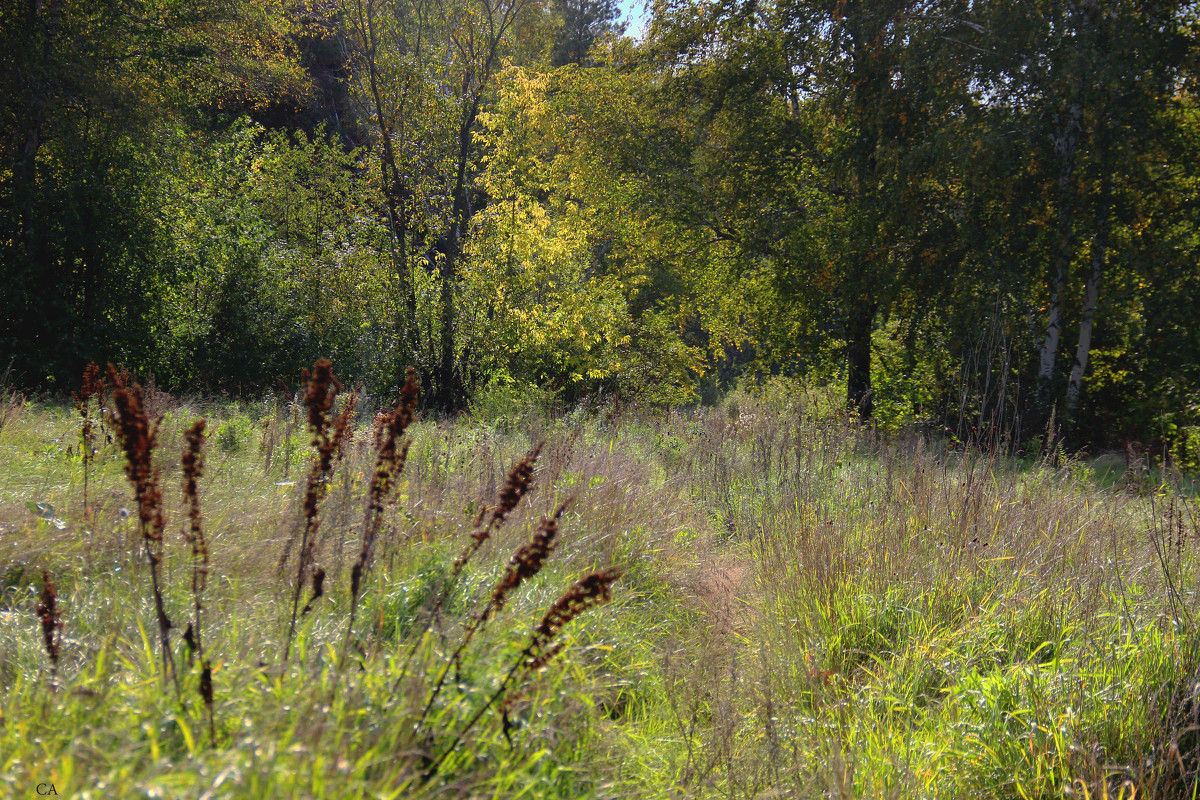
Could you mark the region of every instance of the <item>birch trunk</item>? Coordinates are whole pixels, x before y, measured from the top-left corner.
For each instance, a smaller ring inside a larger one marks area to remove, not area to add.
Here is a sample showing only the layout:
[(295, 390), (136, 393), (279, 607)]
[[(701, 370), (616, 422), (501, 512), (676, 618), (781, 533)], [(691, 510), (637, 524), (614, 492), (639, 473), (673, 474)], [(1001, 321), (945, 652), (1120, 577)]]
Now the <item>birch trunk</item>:
[(1073, 418), (1078, 409), (1082, 393), (1082, 381), (1087, 368), (1099, 294), (1099, 286), (1105, 266), (1110, 228), (1111, 178), (1105, 177), (1101, 191), (1102, 200), (1098, 230), (1093, 240), (1091, 252), (1091, 270), (1086, 282), (1084, 306), (1082, 310), (1080, 328), (1076, 354), (1069, 381), (1065, 407), (1069, 419)]
[(1040, 350), (1039, 367), (1037, 383), (1038, 398), (1041, 414), (1048, 414), (1053, 398), (1055, 369), (1061, 335), (1062, 317), (1061, 302), (1074, 249), (1073, 224), (1074, 203), (1071, 194), (1082, 108), (1080, 103), (1073, 102), (1056, 136), (1055, 151), (1061, 158), (1056, 215), (1058, 235), (1054, 280), (1051, 286), (1046, 332)]

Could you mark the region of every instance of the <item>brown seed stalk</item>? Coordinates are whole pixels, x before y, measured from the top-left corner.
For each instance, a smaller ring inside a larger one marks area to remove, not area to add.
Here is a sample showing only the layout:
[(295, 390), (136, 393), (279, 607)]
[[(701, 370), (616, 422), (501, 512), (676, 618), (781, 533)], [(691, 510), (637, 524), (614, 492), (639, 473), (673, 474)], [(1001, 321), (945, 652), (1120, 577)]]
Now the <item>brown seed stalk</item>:
[(572, 501), (569, 497), (557, 507), (551, 516), (544, 518), (530, 539), (518, 547), (511, 558), (501, 579), (494, 588), (490, 604), (480, 616), (498, 612), (504, 607), (507, 597), (523, 583), (536, 575), (557, 546), (558, 528), (558, 520)]
[(35, 612), (41, 623), (44, 644), (51, 664), (52, 687), (56, 685), (60, 651), (61, 635), (63, 624), (57, 602), (57, 592), (48, 571), (42, 571), (43, 587), (39, 602), (35, 605)]
[(216, 746), (215, 734), (214, 693), (211, 665), (207, 660), (203, 660), (199, 683), (199, 693), (206, 707), (209, 724), (210, 746)]
[(165, 526), (162, 492), (159, 486), (160, 471), (153, 465), (153, 451), (155, 447), (158, 421), (152, 424), (145, 409), (142, 387), (138, 384), (126, 385), (127, 375), (108, 364), (108, 380), (113, 389), (109, 416), (126, 457), (126, 474), (134, 490), (138, 507), (139, 531), (150, 570), (163, 664), (164, 682), (168, 673), (174, 680), (178, 691), (178, 678), (169, 639), (172, 624), (165, 611), (159, 569), (163, 556), (163, 533)]
[(570, 586), (552, 605), (534, 631), (529, 642), (488, 700), (470, 718), (443, 752), (423, 773), (426, 780), (436, 774), (440, 766), (489, 709), (508, 695), (510, 683), (519, 676), (526, 678), (545, 665), (562, 650), (562, 643), (553, 641), (566, 625), (590, 608), (611, 601), (611, 586), (622, 574), (618, 568), (610, 567), (590, 574)]
[(316, 567), (312, 574), (312, 595), (301, 612), (301, 616), (307, 615), (313, 608), (316, 601), (324, 595), (324, 584), (326, 576), (325, 570), (320, 567)]
[[(296, 620), (300, 610), (299, 600), (306, 578), (315, 560), (316, 538), (320, 523), (319, 507), (350, 431), (350, 425), (357, 402), (357, 395), (350, 395), (337, 419), (331, 419), (334, 400), (343, 387), (333, 374), (331, 362), (325, 358), (317, 359), (311, 373), (306, 369), (302, 373), (302, 379), (305, 384), (304, 402), (307, 409), (307, 419), (317, 457), (309, 474), (303, 504), (304, 527), (302, 532), (293, 592), (293, 601), (283, 662), (286, 666), (295, 633)], [(282, 561), (288, 559), (286, 549)]]
[(558, 531), (557, 522), (572, 500), (568, 498), (559, 505), (551, 516), (543, 519), (530, 539), (519, 546), (511, 558), (503, 575), (494, 588), (490, 600), (472, 620), (466, 628), (462, 639), (437, 678), (417, 724), (423, 723), (443, 688), (451, 667), (459, 667), (464, 653), (472, 638), (487, 622), (492, 616), (503, 608), (509, 595), (525, 581), (537, 575), (557, 545)]
[(202, 521), (198, 491), (198, 482), (204, 473), (203, 446), (206, 421), (202, 419), (197, 421), (184, 433), (185, 443), (181, 460), (184, 502), (188, 509), (188, 526), (184, 532), (184, 541), (191, 545), (192, 565), (192, 579), (191, 586), (194, 604), (194, 639), (195, 647), (203, 661), (203, 644), (201, 630), (202, 594), (205, 588), (209, 569), (209, 554), (207, 542), (203, 532)]
[(500, 491), (497, 505), (491, 513), (491, 524), (498, 524), (502, 523), (533, 485), (533, 470), (544, 443), (539, 441), (529, 453), (516, 464), (510, 472), (505, 484)]
[(528, 650), (531, 656), (547, 647), (550, 643), (567, 624), (588, 609), (611, 601), (611, 586), (623, 574), (617, 567), (609, 567), (589, 574), (575, 583), (555, 601), (536, 628), (534, 637)]
[(106, 383), (100, 372), (100, 368), (92, 361), (85, 367), (80, 391), (74, 394), (75, 407), (82, 417), (81, 434), (81, 456), (84, 474), (83, 496), (85, 516), (90, 517), (91, 511), (89, 504), (89, 483), (90, 467), (96, 452), (96, 439), (95, 422), (92, 417), (91, 408), (93, 397), (97, 400), (99, 409), (105, 405)]
[(203, 449), (206, 420), (200, 419), (193, 423), (184, 434), (185, 443), (181, 460), (184, 502), (188, 509), (188, 526), (184, 532), (184, 540), (191, 545), (192, 565), (192, 588), (194, 618), (188, 625), (184, 636), (189, 648), (189, 665), (193, 651), (198, 655), (201, 666), (199, 692), (205, 705), (209, 725), (210, 743), (215, 744), (215, 726), (211, 669), (205, 653), (202, 635), (202, 612), (204, 608), (202, 597), (207, 581), (209, 570), (209, 549), (203, 530), (198, 489), (198, 483), (203, 474), (204, 464)]
[[(461, 575), (473, 555), (490, 539), (493, 529), (502, 524), (508, 515), (534, 486), (534, 467), (544, 443), (540, 442), (514, 465), (500, 491), (497, 504), (488, 516), (487, 509), (482, 509), (475, 521), (475, 530), (471, 535), (471, 539), (453, 565), (449, 575), (443, 583), (437, 598), (431, 607), (423, 627), (416, 640), (422, 640), (438, 618), (445, 603), (454, 590)], [(397, 690), (407, 674), (408, 667), (419, 648), (415, 646), (410, 649), (393, 687), (393, 691)]]
[[(491, 536), (493, 529), (501, 525), (534, 485), (534, 468), (544, 443), (540, 442), (520, 460), (514, 465), (498, 495), (498, 502), (489, 515), (483, 511), (477, 521), (476, 529), (471, 536), (472, 540), (454, 563), (448, 583), (448, 589), (453, 584), (470, 559)], [(478, 524), (486, 515), (487, 523), (481, 526)]]
[(418, 401), (419, 385), (414, 367), (409, 367), (396, 409), (386, 413), (381, 412), (376, 418), (376, 459), (364, 514), (363, 533), (359, 555), (351, 571), (351, 607), (343, 654), (343, 661), (352, 633), (362, 586), (372, 564), (376, 541), (383, 524), (385, 508), (392, 497), (397, 478), (404, 469), (410, 442), (402, 440), (405, 431), (414, 419)]

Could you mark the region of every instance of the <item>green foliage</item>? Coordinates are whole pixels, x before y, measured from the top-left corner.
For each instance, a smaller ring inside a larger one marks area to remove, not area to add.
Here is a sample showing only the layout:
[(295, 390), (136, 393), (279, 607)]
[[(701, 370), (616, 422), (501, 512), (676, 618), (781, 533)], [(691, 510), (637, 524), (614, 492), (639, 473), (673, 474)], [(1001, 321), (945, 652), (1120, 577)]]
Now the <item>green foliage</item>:
[(466, 277), (470, 301), (482, 328), (476, 337), (489, 343), (491, 362), (482, 367), (515, 381), (543, 387), (571, 398), (601, 386), (653, 403), (680, 403), (691, 399), (689, 371), (699, 369), (698, 352), (683, 343), (668, 311), (649, 307), (640, 297), (648, 282), (651, 230), (645, 222), (619, 212), (631, 195), (622, 185), (611, 186), (598, 149), (605, 143), (592, 138), (597, 122), (580, 118), (575, 104), (622, 79), (606, 68), (539, 73), (512, 67), (504, 72), (504, 89), (495, 111), (484, 114), (484, 141), (490, 153), (482, 182), (493, 203), (483, 214)]
[(7, 1), (0, 8), (0, 367), (11, 363), (16, 385), (63, 390), (89, 360), (121, 362), (166, 386), (261, 394), (323, 354), (379, 394), (393, 390), (410, 364), (422, 375), (425, 405), (459, 412), (490, 386), (544, 392), (563, 402), (613, 393), (654, 405), (717, 401), (743, 379), (800, 375), (845, 388), (848, 404), (890, 431), (925, 423), (994, 441), (1033, 441), (1053, 418), (1067, 446), (1155, 442), (1156, 457), (1195, 464), (1197, 341), (1195, 41), (1200, 28), (1188, 3), (865, 0), (843, 4), (656, 2), (645, 41), (625, 39), (608, 0), (343, 0), (318, 6), (221, 0), (193, 2)]
[(159, 300), (173, 276), (159, 258), (158, 187), (171, 168), (173, 113), (189, 114), (205, 104), (254, 103), (268, 92), (287, 93), (296, 81), (285, 39), (289, 26), (280, 4), (176, 3), (144, 2), (117, 5), (89, 0), (63, 0), (50, 3), (5, 3), (0, 12), (0, 48), (5, 52), (2, 91), (6, 99), (0, 118), (0, 253), (6, 276), (0, 288), (0, 349), (24, 384), (72, 380), (87, 360), (123, 360), (144, 369), (155, 366), (156, 347), (166, 325)]
[(349, 373), (373, 386), (387, 386), (392, 374), (377, 356), (390, 350), (394, 304), (387, 301), (392, 278), (378, 255), (387, 236), (374, 211), (372, 187), (357, 176), (362, 167), (357, 153), (348, 153), (319, 129), (315, 134), (271, 132), (242, 119), (221, 135), (182, 151), (177, 170), (163, 192), (167, 254), (174, 280), (164, 301), (168, 315), (164, 371), (183, 383), (217, 387), (270, 385), (324, 353), (338, 357)]

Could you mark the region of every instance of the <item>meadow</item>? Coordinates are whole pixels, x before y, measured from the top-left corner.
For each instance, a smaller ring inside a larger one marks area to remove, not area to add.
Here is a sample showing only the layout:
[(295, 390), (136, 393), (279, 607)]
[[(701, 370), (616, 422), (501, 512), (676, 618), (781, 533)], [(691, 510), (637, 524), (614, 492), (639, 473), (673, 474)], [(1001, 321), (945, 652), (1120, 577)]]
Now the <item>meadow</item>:
[[(848, 418), (832, 393), (779, 381), (696, 410), (647, 410), (602, 401), (554, 411), (499, 396), (452, 420), (415, 418), (396, 437), (387, 486), (377, 483), (389, 398), (359, 397), (323, 473), (303, 397), (268, 396), (257, 402), (177, 398), (149, 388), (141, 395), (148, 420), (161, 418), (153, 451), (163, 522), (161, 542), (149, 536), (113, 423), (97, 423), (85, 499), (80, 412), (68, 403), (1, 396), (0, 416), (0, 794), (25, 798), (43, 783), (70, 798), (769, 798), (904, 798), (1197, 797), (1200, 772), (1200, 642), (1195, 584), (1200, 530), (1194, 493), (1172, 474), (1113, 459), (1002, 457), (911, 432), (883, 435)], [(204, 418), (203, 467), (180, 465), (194, 421)], [(345, 408), (345, 392), (327, 407), (330, 422)]]

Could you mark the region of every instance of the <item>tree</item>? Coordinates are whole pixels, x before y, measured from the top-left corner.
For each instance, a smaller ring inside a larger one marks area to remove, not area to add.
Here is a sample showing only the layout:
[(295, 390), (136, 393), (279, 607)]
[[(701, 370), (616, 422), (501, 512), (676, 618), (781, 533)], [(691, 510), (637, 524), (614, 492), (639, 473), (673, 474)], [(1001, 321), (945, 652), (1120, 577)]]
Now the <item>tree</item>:
[(624, 398), (659, 403), (680, 403), (692, 399), (690, 371), (699, 367), (698, 352), (684, 344), (679, 329), (680, 309), (687, 304), (686, 290), (667, 294), (650, 277), (674, 256), (662, 243), (674, 241), (674, 231), (640, 210), (640, 182), (623, 160), (639, 153), (654, 125), (655, 109), (646, 97), (645, 73), (616, 67), (625, 58), (618, 45), (605, 64), (590, 67), (548, 70), (509, 67), (502, 77), (503, 90), (493, 110), (484, 116), (483, 141), (489, 154), (481, 182), (490, 203), (479, 213), (479, 231), (473, 242), (466, 293), (486, 336), (492, 379), (536, 386), (569, 401), (589, 393), (619, 391)]
[[(1029, 266), (1025, 276), (1012, 276), (1028, 287), (1026, 312), (1043, 315), (1035, 369), (1036, 392), (1027, 429), (1041, 431), (1054, 407), (1073, 426), (1078, 420), (1101, 302), (1101, 282), (1113, 264), (1114, 248), (1128, 240), (1121, 227), (1137, 222), (1158, 190), (1155, 164), (1173, 157), (1163, 150), (1175, 118), (1171, 111), (1189, 49), (1184, 18), (1189, 4), (1174, 2), (1136, 3), (1095, 0), (1069, 3), (995, 2), (979, 6), (978, 24), (985, 37), (974, 66), (987, 103), (1016, 156), (1016, 171), (992, 177), (1005, 187), (1024, 183), (1027, 189), (1013, 193), (1024, 204), (1008, 224), (1028, 228), (1022, 252), (1014, 254)], [(1073, 360), (1061, 357), (1063, 336), (1072, 330), (1076, 335)]]
[(936, 0), (859, 0), (855, 2), (784, 2), (715, 6), (683, 2), (658, 4), (650, 35), (666, 86), (680, 106), (694, 109), (697, 145), (687, 171), (704, 189), (696, 193), (701, 217), (717, 239), (734, 244), (746, 258), (776, 272), (776, 284), (817, 320), (816, 328), (843, 341), (848, 403), (865, 418), (872, 414), (872, 340), (878, 319), (903, 292), (944, 282), (962, 256), (954, 245), (956, 222), (943, 200), (949, 186), (943, 131), (954, 127), (968, 102), (968, 82), (959, 68), (958, 35), (972, 33), (960, 14), (963, 4)]
[(558, 30), (551, 55), (551, 62), (555, 67), (570, 64), (582, 65), (586, 63), (589, 52), (595, 43), (605, 36), (619, 36), (624, 33), (626, 25), (620, 21), (620, 8), (615, 0), (554, 0), (553, 7), (557, 16), (561, 18), (561, 26)]
[(392, 381), (389, 362), (394, 306), (389, 262), (378, 254), (386, 251), (386, 235), (373, 183), (365, 179), (361, 152), (345, 152), (339, 140), (319, 127), (313, 136), (268, 129), (243, 118), (223, 130), (201, 137), (194, 131), (173, 144), (174, 170), (159, 179), (153, 198), (160, 222), (154, 248), (161, 284), (158, 299), (160, 315), (153, 366), (162, 383), (227, 390), (291, 383), (302, 367), (323, 356), (335, 360), (340, 372), (380, 392)]
[(0, 349), (13, 357), (18, 376), (31, 382), (76, 376), (88, 359), (150, 362), (161, 326), (157, 316), (162, 285), (154, 247), (158, 223), (152, 196), (169, 158), (161, 150), (173, 141), (168, 129), (203, 108), (246, 102), (269, 90), (283, 94), (296, 80), (286, 40), (288, 22), (279, 3), (233, 4), (218, 1), (184, 4), (146, 0), (119, 4), (94, 0), (54, 0), (30, 3), (7, 0), (0, 7), (0, 60), (0, 261), (5, 273), (0, 285)]
[[(477, 192), (481, 153), (477, 138), (479, 115), (496, 91), (495, 78), (506, 56), (524, 47), (517, 34), (536, 36), (537, 28), (524, 18), (537, 11), (532, 0), (343, 0), (341, 10), (346, 40), (353, 53), (362, 115), (376, 131), (377, 160), (391, 238), (392, 257), (405, 311), (396, 328), (413, 357), (398, 360), (397, 371), (412, 361), (424, 366), (423, 374), (432, 376), (432, 404), (446, 411), (461, 408), (464, 400), (463, 377), (456, 351), (456, 296), (465, 244), (474, 216), (487, 199)], [(436, 332), (421, 323), (415, 269), (425, 269), (437, 275)]]

